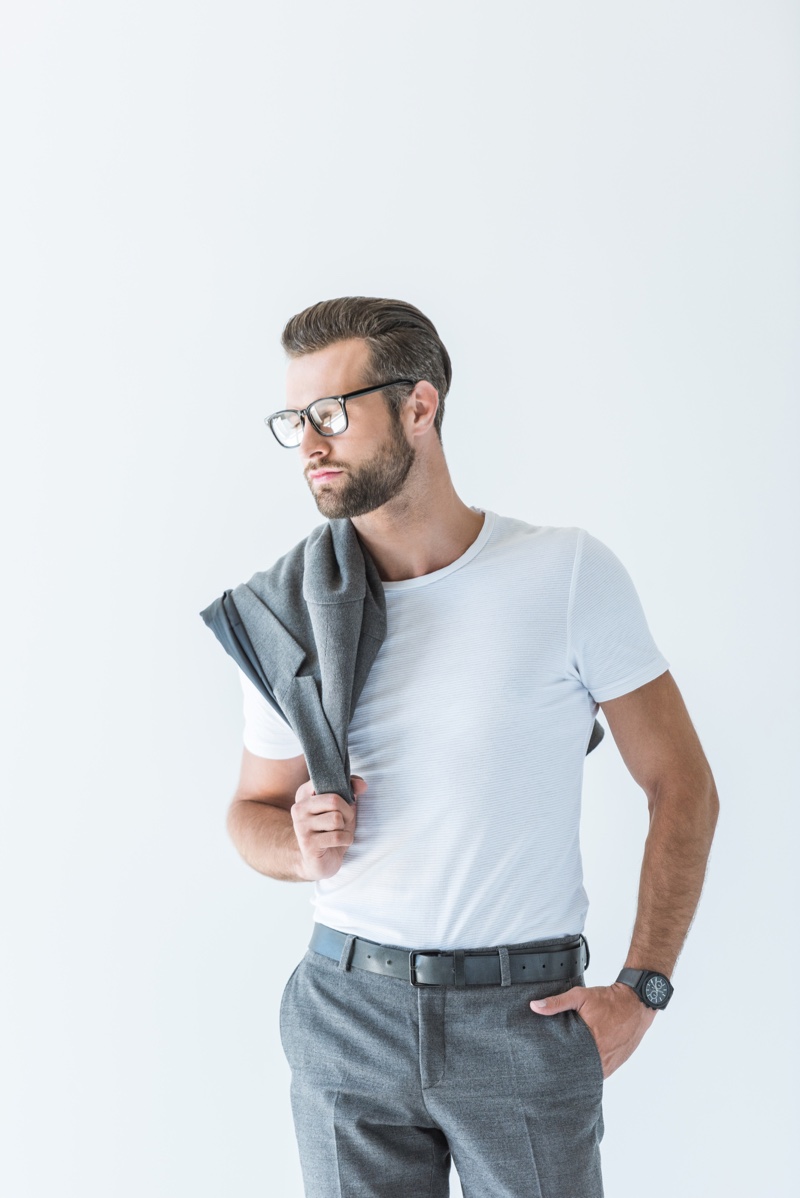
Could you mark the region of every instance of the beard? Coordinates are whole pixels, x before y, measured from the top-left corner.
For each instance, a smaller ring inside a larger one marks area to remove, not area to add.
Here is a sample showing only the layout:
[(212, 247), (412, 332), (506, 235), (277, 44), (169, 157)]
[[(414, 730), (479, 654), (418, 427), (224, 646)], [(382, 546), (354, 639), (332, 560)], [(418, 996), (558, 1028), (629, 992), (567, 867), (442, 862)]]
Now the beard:
[(345, 477), (327, 487), (323, 483), (316, 489), (309, 478), (308, 482), (320, 514), (330, 519), (352, 518), (369, 513), (384, 505), (400, 493), (416, 457), (416, 450), (406, 439), (400, 421), (393, 417), (390, 432), (386, 440), (378, 449), (372, 459), (358, 467), (343, 469)]

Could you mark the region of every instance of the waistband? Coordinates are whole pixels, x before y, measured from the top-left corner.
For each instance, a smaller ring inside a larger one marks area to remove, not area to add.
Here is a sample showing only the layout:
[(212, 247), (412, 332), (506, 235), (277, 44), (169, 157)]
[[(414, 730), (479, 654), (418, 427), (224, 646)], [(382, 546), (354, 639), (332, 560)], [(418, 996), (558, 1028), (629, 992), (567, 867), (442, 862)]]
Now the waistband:
[(580, 977), (590, 961), (588, 942), (582, 933), (567, 943), (535, 949), (506, 946), (475, 950), (450, 950), (412, 949), (385, 945), (342, 932), (317, 922), (314, 927), (309, 946), (312, 950), (340, 963), (344, 969), (356, 968), (405, 980), (414, 986), (445, 985), (460, 987), (479, 985), (547, 982)]

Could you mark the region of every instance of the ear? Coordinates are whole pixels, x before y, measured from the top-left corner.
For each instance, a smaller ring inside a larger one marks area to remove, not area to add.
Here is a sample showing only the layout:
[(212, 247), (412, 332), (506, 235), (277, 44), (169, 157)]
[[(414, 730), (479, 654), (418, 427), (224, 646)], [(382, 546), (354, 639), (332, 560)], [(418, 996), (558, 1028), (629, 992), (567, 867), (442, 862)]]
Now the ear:
[(408, 432), (414, 436), (422, 435), (434, 427), (435, 418), (438, 408), (439, 399), (437, 390), (428, 380), (419, 380), (404, 405), (404, 413), (411, 413), (410, 421), (407, 425)]

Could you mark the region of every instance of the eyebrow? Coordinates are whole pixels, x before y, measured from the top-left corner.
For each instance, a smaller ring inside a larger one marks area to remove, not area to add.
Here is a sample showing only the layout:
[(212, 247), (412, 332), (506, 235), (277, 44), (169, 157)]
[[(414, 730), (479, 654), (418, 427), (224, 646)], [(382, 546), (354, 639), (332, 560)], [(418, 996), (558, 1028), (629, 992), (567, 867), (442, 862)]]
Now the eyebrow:
[(292, 408), (290, 407), (279, 410), (303, 411), (301, 410), (320, 400), (327, 399), (340, 398), (346, 395), (351, 396), (353, 391), (366, 390), (370, 388), (362, 388), (354, 388), (349, 391), (332, 393), (316, 397), (302, 407)]
[(338, 396), (330, 394), (328, 395), (319, 396), (314, 399), (310, 400), (308, 404), (303, 404), (302, 407), (293, 407), (289, 406), (279, 410), (288, 411), (301, 411), (322, 399), (338, 398)]

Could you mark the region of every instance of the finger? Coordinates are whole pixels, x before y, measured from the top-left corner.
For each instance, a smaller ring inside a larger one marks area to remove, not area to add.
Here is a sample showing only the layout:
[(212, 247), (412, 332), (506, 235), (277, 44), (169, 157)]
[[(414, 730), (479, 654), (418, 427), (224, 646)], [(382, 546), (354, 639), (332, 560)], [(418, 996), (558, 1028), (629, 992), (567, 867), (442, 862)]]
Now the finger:
[(350, 810), (351, 805), (346, 803), (342, 797), (334, 793), (323, 793), (321, 794), (312, 794), (306, 798), (295, 802), (295, 807), (301, 807), (304, 815), (311, 814), (317, 814), (330, 811), (338, 811), (343, 814)]
[(578, 1009), (582, 1001), (584, 988), (578, 987), (574, 987), (563, 993), (536, 1000), (532, 1000), (529, 1005), (537, 1013), (549, 1015), (570, 1009)]
[(306, 852), (315, 855), (321, 856), (326, 851), (333, 848), (349, 848), (354, 838), (352, 832), (345, 830), (332, 831), (312, 832), (303, 838)]
[(295, 806), (292, 810), (293, 823), (297, 834), (306, 838), (322, 832), (344, 830), (347, 826), (344, 817), (338, 812), (333, 811), (313, 814)]
[(301, 802), (312, 796), (314, 793), (314, 789), (313, 782), (309, 779), (298, 787), (295, 796), (295, 802)]
[(368, 785), (362, 777), (357, 775), (351, 775), (351, 784), (354, 795), (357, 798), (366, 791)]
[(338, 831), (343, 830), (346, 826), (345, 817), (340, 811), (331, 811), (312, 816), (307, 823), (308, 828), (314, 832)]

